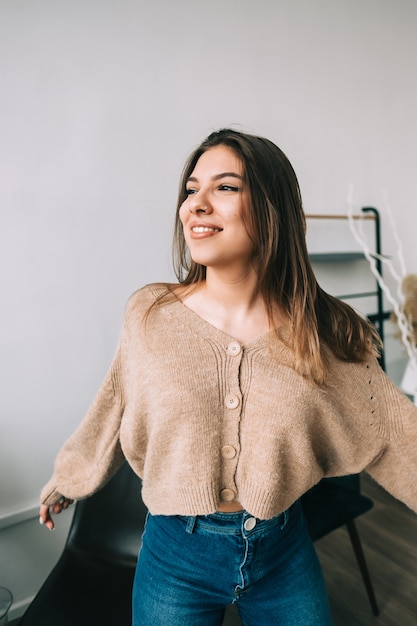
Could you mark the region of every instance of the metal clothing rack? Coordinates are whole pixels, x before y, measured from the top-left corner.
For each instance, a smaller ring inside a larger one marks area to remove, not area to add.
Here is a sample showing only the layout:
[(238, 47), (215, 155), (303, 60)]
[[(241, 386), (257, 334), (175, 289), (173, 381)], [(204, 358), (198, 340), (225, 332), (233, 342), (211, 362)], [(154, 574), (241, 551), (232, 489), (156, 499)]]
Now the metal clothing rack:
[[(376, 286), (374, 291), (358, 293), (350, 293), (336, 296), (344, 300), (371, 296), (376, 298), (376, 313), (366, 314), (369, 320), (374, 323), (383, 343), (384, 339), (384, 321), (389, 318), (390, 312), (384, 311), (383, 302), (383, 292), (377, 280), (375, 279)], [(381, 239), (380, 218), (378, 210), (373, 207), (363, 207), (361, 210), (365, 215), (354, 215), (353, 219), (370, 220), (374, 221), (375, 251), (377, 256), (375, 260), (377, 269), (382, 277), (382, 263), (379, 257), (382, 253), (381, 248)], [(310, 260), (314, 263), (348, 262), (366, 258), (362, 252), (330, 252), (328, 253), (310, 253)], [(306, 214), (306, 219), (348, 220), (350, 216), (342, 214)], [(383, 351), (380, 358), (381, 367), (385, 370), (385, 360)]]

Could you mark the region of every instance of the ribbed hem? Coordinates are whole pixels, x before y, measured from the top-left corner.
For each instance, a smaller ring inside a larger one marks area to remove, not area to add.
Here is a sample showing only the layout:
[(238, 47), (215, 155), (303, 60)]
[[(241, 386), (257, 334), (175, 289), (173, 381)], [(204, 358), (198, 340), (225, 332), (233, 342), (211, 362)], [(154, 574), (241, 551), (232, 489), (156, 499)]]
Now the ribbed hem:
[[(218, 511), (219, 489), (217, 485), (207, 485), (180, 487), (169, 491), (169, 495), (160, 489), (150, 489), (143, 485), (142, 492), (142, 498), (148, 508), (153, 515), (185, 515), (189, 516), (208, 515)], [(282, 498), (278, 498), (267, 491), (254, 484), (248, 482), (240, 486), (238, 499), (243, 508), (259, 519), (269, 519), (288, 509), (297, 498), (284, 493)]]
[(276, 516), (289, 508), (294, 503), (297, 498), (293, 490), (291, 494), (285, 493), (280, 493), (277, 498), (277, 493), (266, 490), (257, 484), (248, 481), (239, 483), (239, 492), (240, 502), (245, 509), (255, 517), (259, 519), (269, 519)]
[(211, 484), (197, 486), (179, 487), (172, 489), (167, 493), (159, 488), (148, 488), (143, 483), (142, 494), (142, 498), (148, 508), (153, 515), (186, 515), (191, 516), (212, 514), (218, 510), (218, 499), (219, 489), (217, 485)]

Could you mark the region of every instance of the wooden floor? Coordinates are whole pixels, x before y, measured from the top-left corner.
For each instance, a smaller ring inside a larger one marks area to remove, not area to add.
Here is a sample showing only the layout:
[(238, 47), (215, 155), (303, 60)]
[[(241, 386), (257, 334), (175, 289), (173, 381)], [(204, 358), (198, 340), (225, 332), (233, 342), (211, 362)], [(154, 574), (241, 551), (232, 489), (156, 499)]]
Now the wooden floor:
[(353, 552), (347, 531), (342, 528), (323, 538), (315, 544), (322, 566), (328, 589), (333, 614), (336, 626), (417, 626), (417, 515), (395, 500), (366, 476), (362, 477), (362, 492), (374, 500), (374, 508), (356, 521), (357, 528), (362, 542), (380, 612), (378, 617), (373, 616), (369, 602)]

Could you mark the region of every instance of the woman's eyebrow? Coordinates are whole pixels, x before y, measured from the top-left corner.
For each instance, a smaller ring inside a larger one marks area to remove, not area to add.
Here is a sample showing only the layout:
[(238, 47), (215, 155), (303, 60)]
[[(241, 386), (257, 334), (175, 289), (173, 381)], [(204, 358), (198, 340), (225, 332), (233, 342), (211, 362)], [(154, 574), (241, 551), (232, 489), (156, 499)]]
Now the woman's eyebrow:
[[(211, 180), (215, 181), (225, 177), (232, 177), (236, 178), (240, 180), (243, 180), (243, 176), (234, 172), (224, 172), (217, 174), (212, 177)], [(198, 178), (194, 177), (195, 176), (191, 176), (189, 177), (188, 177), (186, 182), (198, 182)]]
[(212, 180), (218, 180), (224, 177), (233, 177), (238, 179), (243, 180), (243, 176), (233, 172), (222, 172), (224, 173), (220, 173), (212, 177)]

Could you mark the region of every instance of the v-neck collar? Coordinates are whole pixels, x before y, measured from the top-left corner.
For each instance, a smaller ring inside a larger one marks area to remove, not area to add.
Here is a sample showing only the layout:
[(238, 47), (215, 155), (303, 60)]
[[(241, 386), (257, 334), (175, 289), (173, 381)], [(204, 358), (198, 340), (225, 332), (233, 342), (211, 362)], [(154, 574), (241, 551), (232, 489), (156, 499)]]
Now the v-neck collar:
[(278, 332), (274, 329), (260, 335), (248, 341), (243, 342), (237, 338), (223, 331), (203, 318), (189, 307), (166, 285), (152, 285), (152, 292), (158, 297), (169, 294), (173, 297), (163, 304), (163, 308), (186, 326), (191, 327), (193, 331), (208, 339), (216, 341), (222, 345), (226, 345), (233, 341), (238, 342), (244, 350), (258, 349), (268, 347), (277, 342), (287, 349), (288, 349), (279, 337), (280, 333), (285, 337), (285, 328), (280, 328)]

